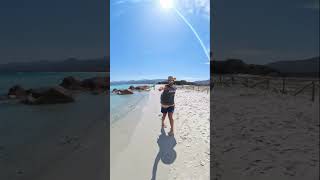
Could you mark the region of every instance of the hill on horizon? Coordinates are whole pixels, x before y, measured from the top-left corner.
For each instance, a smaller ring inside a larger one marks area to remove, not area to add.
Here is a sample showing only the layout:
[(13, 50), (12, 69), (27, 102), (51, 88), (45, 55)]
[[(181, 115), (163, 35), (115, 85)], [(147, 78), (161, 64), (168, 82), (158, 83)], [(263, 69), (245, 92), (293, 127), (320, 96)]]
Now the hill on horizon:
[(319, 76), (319, 61), (320, 57), (318, 56), (319, 57), (314, 57), (306, 59), (300, 60), (294, 60), (278, 61), (266, 64), (267, 66), (276, 70), (284, 74), (291, 75), (306, 75), (304, 76), (310, 75), (314, 76), (318, 74)]
[(311, 58), (299, 60), (295, 60), (277, 61), (263, 65), (250, 64), (246, 64), (244, 60), (238, 59), (229, 59), (222, 61), (215, 60), (211, 64), (211, 72), (215, 74), (242, 74), (263, 75), (284, 76), (307, 77), (319, 77), (319, 57), (313, 57)]
[(166, 80), (164, 79), (143, 79), (139, 80), (131, 80), (115, 81), (111, 81), (111, 83), (109, 84), (114, 85), (129, 84), (158, 84), (156, 83)]
[(87, 59), (81, 60), (74, 58), (70, 58), (65, 60), (57, 61), (49, 61), (43, 60), (39, 61), (27, 62), (18, 63), (16, 62), (14, 63), (0, 64), (0, 71), (1, 73), (6, 72), (109, 72), (110, 67), (109, 66), (109, 57), (102, 57), (104, 58)]
[[(293, 76), (300, 77), (298, 76), (311, 77), (319, 77), (319, 56), (306, 59), (298, 60), (293, 60), (277, 61), (263, 65), (250, 64), (246, 64), (244, 60), (238, 59), (229, 59), (222, 61), (216, 60), (211, 63), (211, 72), (215, 74), (244, 74), (263, 75), (286, 76)], [(29, 62), (0, 64), (0, 73), (15, 72), (109, 72), (110, 66), (110, 57), (102, 57), (104, 58), (86, 59), (81, 60), (74, 58), (70, 58), (65, 60), (57, 61), (37, 61)], [(126, 81), (112, 82), (115, 83), (129, 83), (133, 84), (144, 83), (152, 84), (163, 80), (162, 78), (157, 80), (139, 80), (138, 82), (134, 81)]]

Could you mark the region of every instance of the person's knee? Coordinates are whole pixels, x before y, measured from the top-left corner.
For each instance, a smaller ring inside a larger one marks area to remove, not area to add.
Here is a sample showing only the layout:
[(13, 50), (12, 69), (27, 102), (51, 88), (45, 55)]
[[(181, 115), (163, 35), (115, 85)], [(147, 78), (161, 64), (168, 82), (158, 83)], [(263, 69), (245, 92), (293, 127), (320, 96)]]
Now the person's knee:
[(173, 113), (169, 113), (168, 117), (169, 117), (170, 120), (173, 120)]

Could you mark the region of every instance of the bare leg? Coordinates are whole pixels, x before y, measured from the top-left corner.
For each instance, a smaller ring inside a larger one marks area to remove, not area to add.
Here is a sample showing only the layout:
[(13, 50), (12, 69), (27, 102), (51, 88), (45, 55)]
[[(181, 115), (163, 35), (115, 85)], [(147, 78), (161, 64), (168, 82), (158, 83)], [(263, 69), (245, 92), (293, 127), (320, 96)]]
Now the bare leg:
[(167, 113), (163, 113), (162, 120), (162, 127), (165, 128), (166, 128), (166, 125), (164, 123)]
[(171, 112), (169, 112), (168, 115), (170, 123), (171, 128), (169, 133), (172, 134), (174, 133), (174, 126), (173, 113)]

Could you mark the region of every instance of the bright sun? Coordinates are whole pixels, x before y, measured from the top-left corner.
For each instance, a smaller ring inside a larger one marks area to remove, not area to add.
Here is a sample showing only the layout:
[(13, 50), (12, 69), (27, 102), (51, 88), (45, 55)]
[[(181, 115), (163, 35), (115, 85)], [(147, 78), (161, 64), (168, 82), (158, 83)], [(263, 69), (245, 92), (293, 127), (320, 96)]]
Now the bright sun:
[(166, 9), (170, 9), (173, 8), (173, 0), (160, 0), (160, 5), (161, 3), (162, 8)]

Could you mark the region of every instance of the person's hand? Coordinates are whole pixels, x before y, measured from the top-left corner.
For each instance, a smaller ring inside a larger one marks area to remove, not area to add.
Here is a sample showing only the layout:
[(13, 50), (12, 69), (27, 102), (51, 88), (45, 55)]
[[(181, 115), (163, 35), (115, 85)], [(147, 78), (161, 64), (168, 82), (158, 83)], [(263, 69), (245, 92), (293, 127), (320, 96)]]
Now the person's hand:
[(165, 88), (163, 87), (161, 87), (157, 90), (161, 91)]

